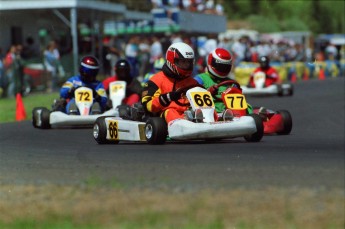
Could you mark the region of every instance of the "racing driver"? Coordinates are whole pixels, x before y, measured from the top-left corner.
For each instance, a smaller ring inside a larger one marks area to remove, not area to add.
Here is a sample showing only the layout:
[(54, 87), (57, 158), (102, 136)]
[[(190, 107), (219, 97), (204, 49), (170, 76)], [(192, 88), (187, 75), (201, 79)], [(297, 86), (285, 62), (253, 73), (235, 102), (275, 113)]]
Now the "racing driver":
[(265, 87), (267, 87), (273, 84), (278, 83), (279, 83), (280, 79), (279, 80), (279, 75), (276, 69), (270, 66), (270, 60), (268, 56), (262, 56), (259, 58), (259, 62), (260, 66), (254, 70), (252, 74), (251, 75), (250, 80), (248, 84), (248, 87), (255, 87), (254, 80), (254, 75), (258, 72), (262, 72), (264, 73), (266, 77), (265, 82)]
[(66, 113), (69, 114), (78, 114), (78, 110), (76, 105), (74, 96), (74, 92), (77, 88), (82, 86), (90, 88), (93, 90), (94, 103), (91, 108), (92, 114), (98, 114), (103, 112), (105, 108), (107, 101), (107, 96), (104, 88), (102, 82), (98, 81), (96, 78), (99, 68), (99, 62), (95, 57), (91, 56), (86, 56), (81, 59), (79, 69), (79, 73), (81, 74), (71, 77), (65, 82), (60, 90), (60, 97), (67, 100)]
[[(232, 68), (232, 57), (229, 51), (223, 48), (216, 48), (208, 55), (207, 62), (206, 71), (194, 77), (198, 82), (211, 92), (214, 99), (215, 106), (217, 113), (221, 113), (226, 109), (225, 105), (221, 99), (221, 94), (229, 87), (235, 87), (236, 84), (220, 86), (218, 90), (214, 89), (216, 85), (222, 82), (230, 80), (228, 76)], [(248, 103), (247, 113), (252, 113), (252, 108)]]
[(141, 101), (145, 110), (154, 115), (159, 115), (165, 118), (167, 123), (179, 118), (184, 118), (184, 112), (189, 107), (180, 105), (187, 102), (187, 98), (181, 97), (182, 93), (181, 89), (198, 84), (196, 80), (192, 76), (195, 58), (193, 49), (188, 44), (181, 42), (177, 42), (170, 45), (166, 53), (166, 62), (163, 66), (161, 71), (152, 76), (148, 82), (144, 86)]

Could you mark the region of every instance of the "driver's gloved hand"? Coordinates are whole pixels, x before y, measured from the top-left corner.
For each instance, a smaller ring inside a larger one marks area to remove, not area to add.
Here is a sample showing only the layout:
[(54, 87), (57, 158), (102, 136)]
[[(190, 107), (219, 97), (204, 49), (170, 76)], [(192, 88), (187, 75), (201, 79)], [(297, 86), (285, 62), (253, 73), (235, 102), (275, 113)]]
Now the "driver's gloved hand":
[(210, 87), (209, 87), (208, 91), (210, 92), (212, 96), (215, 96), (218, 90), (218, 87), (214, 85)]
[(71, 98), (75, 97), (74, 96), (74, 94), (75, 90), (79, 87), (73, 87), (69, 90), (68, 95), (68, 97)]
[(92, 89), (94, 99), (98, 102), (100, 102), (101, 98), (101, 97), (97, 92), (95, 89)]
[(173, 91), (165, 94), (161, 94), (159, 97), (159, 100), (161, 104), (161, 105), (166, 106), (168, 106), (171, 102), (172, 101), (176, 101), (180, 99), (181, 97), (181, 92), (179, 91)]

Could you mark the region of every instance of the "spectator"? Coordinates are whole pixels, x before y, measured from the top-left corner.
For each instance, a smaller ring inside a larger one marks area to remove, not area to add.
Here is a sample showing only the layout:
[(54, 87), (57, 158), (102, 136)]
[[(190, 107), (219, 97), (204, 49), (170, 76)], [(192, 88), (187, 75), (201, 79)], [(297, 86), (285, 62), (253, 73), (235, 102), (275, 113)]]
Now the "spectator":
[(139, 73), (139, 65), (138, 61), (139, 47), (139, 37), (135, 35), (130, 37), (128, 42), (125, 47), (125, 56), (131, 65), (131, 73), (132, 77), (138, 77)]
[(44, 59), (44, 65), (48, 74), (47, 73), (46, 86), (47, 92), (51, 92), (56, 90), (57, 88), (58, 90), (58, 68), (60, 64), (60, 54), (57, 48), (57, 45), (55, 41), (50, 41), (43, 53)]

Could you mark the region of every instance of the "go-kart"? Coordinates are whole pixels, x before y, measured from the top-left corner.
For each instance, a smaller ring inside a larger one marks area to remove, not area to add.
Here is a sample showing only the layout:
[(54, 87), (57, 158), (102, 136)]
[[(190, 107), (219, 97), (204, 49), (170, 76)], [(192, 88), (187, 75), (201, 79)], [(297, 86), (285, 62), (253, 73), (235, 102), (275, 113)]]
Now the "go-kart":
[[(98, 112), (92, 111), (92, 107), (94, 103), (94, 101), (92, 89), (85, 87), (79, 87), (74, 91), (74, 96), (78, 110), (78, 114), (67, 114), (60, 109), (56, 109), (50, 110), (44, 107), (37, 107), (33, 109), (32, 114), (32, 123), (35, 128), (47, 129), (61, 127), (86, 127), (92, 128), (93, 125), (96, 119), (101, 116), (118, 116), (119, 113), (117, 108), (125, 97), (126, 82), (122, 81), (116, 81), (109, 84), (110, 92), (109, 96), (112, 102), (112, 108), (102, 113)], [(55, 107), (55, 104), (52, 106)]]
[[(253, 107), (253, 112), (261, 117), (263, 121), (264, 130), (264, 134), (272, 134), (287, 135), (291, 132), (292, 128), (292, 118), (290, 112), (286, 110), (281, 110), (275, 111), (261, 107)], [(222, 94), (222, 98), (221, 99), (225, 105), (227, 109), (231, 110), (234, 116), (240, 116), (247, 115), (247, 103), (245, 98), (242, 92), (241, 87), (236, 81), (232, 80), (228, 80), (214, 86), (209, 89), (212, 94), (218, 93), (218, 89), (222, 86), (229, 86)]]
[(145, 113), (141, 104), (136, 104), (129, 109), (127, 115), (118, 117), (107, 117), (105, 116), (97, 118), (93, 128), (93, 136), (97, 143), (102, 144), (112, 143), (116, 144), (120, 141), (145, 142), (152, 144), (164, 144), (168, 136), (172, 140), (184, 141), (191, 140), (226, 139), (240, 137), (244, 137), (247, 142), (257, 142), (261, 140), (264, 133), (262, 119), (256, 114), (238, 117), (229, 116), (227, 112), (224, 112), (223, 116), (218, 117), (214, 105), (210, 92), (203, 88), (198, 86), (184, 88), (181, 90), (186, 98), (186, 103), (176, 102), (181, 106), (190, 106), (185, 112), (185, 118), (177, 119), (172, 121), (167, 124), (163, 118), (159, 117), (150, 116)]
[(254, 113), (259, 115), (263, 120), (264, 130), (264, 134), (268, 134), (289, 135), (292, 129), (292, 117), (289, 111), (285, 110), (278, 110), (276, 111), (262, 107), (257, 107), (253, 109)]
[(264, 72), (258, 72), (253, 75), (253, 77), (254, 87), (246, 86), (241, 86), (243, 94), (248, 95), (253, 95), (258, 96), (262, 95), (264, 96), (269, 95), (288, 96), (292, 96), (293, 94), (293, 85), (290, 83), (270, 83), (266, 86), (266, 76)]

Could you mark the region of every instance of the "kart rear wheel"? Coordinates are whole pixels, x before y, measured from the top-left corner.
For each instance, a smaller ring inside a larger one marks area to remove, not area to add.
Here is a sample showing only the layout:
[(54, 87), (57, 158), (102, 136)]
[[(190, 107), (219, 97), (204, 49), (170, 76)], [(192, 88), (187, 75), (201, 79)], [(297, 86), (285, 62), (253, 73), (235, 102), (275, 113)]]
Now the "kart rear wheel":
[(277, 90), (278, 92), (277, 91), (278, 96), (283, 96), (284, 93), (283, 88), (281, 84), (277, 84), (276, 87), (277, 85)]
[(44, 129), (49, 129), (51, 128), (50, 121), (50, 115), (51, 111), (46, 108), (43, 108), (41, 112), (41, 120), (42, 124), (41, 128)]
[(292, 84), (289, 84), (290, 86), (288, 90), (288, 96), (292, 96), (294, 91), (294, 88)]
[(109, 141), (111, 140), (106, 139), (107, 135), (107, 128), (108, 130), (105, 119), (108, 116), (102, 116), (97, 118), (93, 126), (93, 136), (97, 143), (100, 144), (117, 144), (120, 142), (118, 141)]
[(260, 116), (256, 114), (251, 114), (247, 115), (250, 116), (254, 119), (256, 127), (256, 132), (250, 135), (244, 136), (245, 140), (249, 142), (259, 142), (262, 138), (264, 134), (264, 129), (263, 122)]
[(35, 128), (41, 128), (40, 121), (40, 110), (44, 109), (44, 107), (37, 107), (33, 109), (32, 112), (32, 123)]
[(290, 134), (290, 133), (292, 129), (292, 117), (289, 111), (285, 110), (278, 110), (277, 113), (281, 115), (283, 120), (283, 125), (284, 127), (282, 131), (277, 132), (277, 134), (282, 135), (286, 135)]
[(168, 133), (167, 129), (167, 125), (164, 119), (159, 117), (152, 117), (147, 120), (145, 127), (145, 134), (147, 142), (150, 144), (158, 145), (159, 144), (164, 144), (166, 140)]
[(50, 115), (51, 111), (44, 107), (37, 107), (33, 109), (32, 114), (32, 123), (35, 128), (48, 129), (52, 128), (51, 127), (50, 122)]

